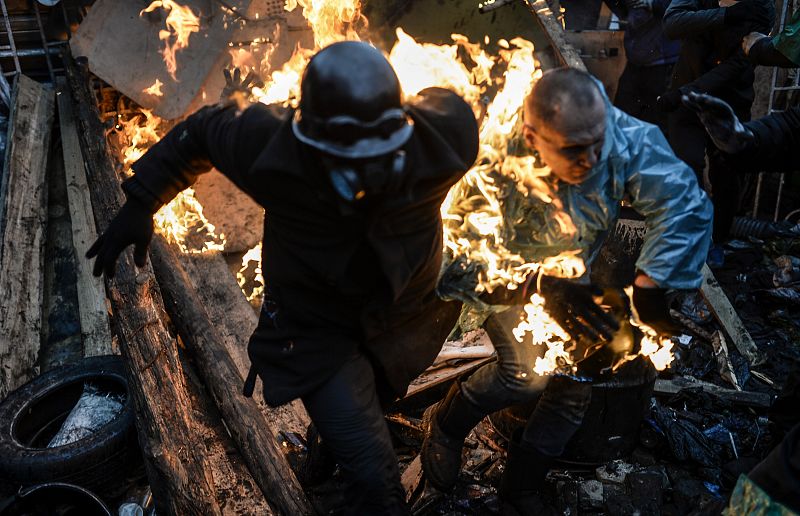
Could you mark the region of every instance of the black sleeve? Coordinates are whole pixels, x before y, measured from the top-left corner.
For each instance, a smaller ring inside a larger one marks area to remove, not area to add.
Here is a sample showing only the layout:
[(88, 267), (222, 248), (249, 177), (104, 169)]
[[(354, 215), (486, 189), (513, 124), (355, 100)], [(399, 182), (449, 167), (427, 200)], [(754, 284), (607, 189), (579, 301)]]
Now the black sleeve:
[(788, 172), (798, 168), (797, 150), (800, 146), (800, 107), (793, 107), (786, 111), (772, 114), (762, 118), (743, 124), (754, 133), (754, 142), (745, 150), (736, 154), (724, 154), (727, 163), (731, 164), (738, 172), (755, 172), (759, 171)]
[(738, 81), (742, 76), (750, 71), (754, 67), (741, 50), (736, 53), (690, 83), (681, 87), (681, 92), (695, 91), (714, 95), (718, 91), (732, 82)]
[(217, 105), (204, 107), (178, 124), (133, 165), (134, 176), (124, 182), (123, 189), (155, 210), (170, 201), (180, 192), (193, 184), (199, 175), (214, 167), (246, 191), (245, 175), (280, 123), (269, 107), (259, 104), (239, 112), (235, 105)]
[(421, 115), (427, 123), (431, 125), (438, 134), (459, 157), (464, 166), (464, 170), (470, 169), (477, 156), (479, 141), (477, 121), (471, 108), (459, 95), (447, 89), (436, 87), (423, 89), (410, 107)]
[(721, 27), (724, 23), (724, 8), (703, 9), (698, 0), (672, 0), (665, 13), (662, 23), (664, 34), (669, 38), (674, 40), (704, 33), (716, 27)]
[(763, 38), (752, 45), (748, 54), (748, 57), (753, 64), (764, 66), (776, 66), (786, 68), (797, 68), (796, 64), (775, 48), (771, 38)]

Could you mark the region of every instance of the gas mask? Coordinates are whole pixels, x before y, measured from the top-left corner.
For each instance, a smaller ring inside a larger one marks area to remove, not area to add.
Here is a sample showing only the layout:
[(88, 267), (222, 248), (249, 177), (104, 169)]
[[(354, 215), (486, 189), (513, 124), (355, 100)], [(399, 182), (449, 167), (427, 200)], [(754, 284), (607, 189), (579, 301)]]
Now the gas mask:
[(350, 203), (358, 201), (366, 197), (371, 198), (379, 195), (396, 193), (402, 188), (406, 158), (405, 150), (397, 150), (388, 154), (371, 158), (357, 159), (345, 159), (323, 154), (322, 159), (323, 166), (333, 188), (341, 199)]

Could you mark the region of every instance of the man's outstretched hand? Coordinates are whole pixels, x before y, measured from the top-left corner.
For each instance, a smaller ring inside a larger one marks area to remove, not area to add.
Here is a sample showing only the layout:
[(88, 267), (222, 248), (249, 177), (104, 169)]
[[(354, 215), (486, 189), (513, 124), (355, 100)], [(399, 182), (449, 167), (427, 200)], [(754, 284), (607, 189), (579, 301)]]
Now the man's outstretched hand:
[(576, 340), (582, 337), (592, 340), (611, 340), (615, 331), (619, 330), (619, 322), (611, 315), (605, 312), (594, 300), (595, 295), (603, 295), (594, 286), (582, 285), (569, 280), (547, 276), (542, 276), (540, 280), (540, 292), (545, 300), (544, 308), (557, 323)]
[(145, 267), (148, 248), (153, 235), (153, 220), (151, 211), (141, 203), (130, 197), (111, 222), (106, 230), (89, 249), (85, 255), (89, 259), (96, 257), (92, 273), (97, 277), (104, 273), (108, 277), (113, 277), (117, 260), (122, 251), (130, 245), (134, 244), (134, 262), (139, 267)]
[(691, 92), (682, 97), (682, 102), (697, 113), (713, 142), (719, 149), (726, 153), (733, 154), (740, 152), (750, 145), (754, 138), (752, 132), (742, 125), (730, 105), (718, 98), (706, 94)]

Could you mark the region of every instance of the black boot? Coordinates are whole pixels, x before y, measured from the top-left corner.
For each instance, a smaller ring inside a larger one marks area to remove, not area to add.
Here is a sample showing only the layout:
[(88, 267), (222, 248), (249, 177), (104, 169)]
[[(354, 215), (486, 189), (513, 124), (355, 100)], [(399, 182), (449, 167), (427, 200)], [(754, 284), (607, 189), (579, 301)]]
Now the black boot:
[(421, 463), (427, 479), (433, 486), (442, 491), (448, 491), (455, 485), (461, 466), (461, 457), (464, 440), (474, 426), (482, 420), (485, 414), (466, 399), (461, 392), (460, 383), (456, 382), (452, 386), (443, 400), (427, 409), (423, 417), (425, 436), (421, 451)]
[(501, 481), (498, 493), (503, 503), (502, 512), (503, 516), (512, 516), (554, 515), (558, 512), (540, 495), (546, 476), (554, 462), (555, 458), (545, 455), (531, 447), (523, 446), (519, 438), (519, 430), (509, 444), (506, 465)]

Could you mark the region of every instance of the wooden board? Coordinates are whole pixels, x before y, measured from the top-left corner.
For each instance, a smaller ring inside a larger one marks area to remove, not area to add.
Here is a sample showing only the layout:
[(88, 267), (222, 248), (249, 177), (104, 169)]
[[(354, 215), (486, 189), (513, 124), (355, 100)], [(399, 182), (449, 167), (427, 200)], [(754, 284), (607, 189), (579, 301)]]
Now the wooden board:
[[(162, 118), (175, 119), (185, 114), (195, 99), (200, 99), (200, 105), (217, 101), (223, 84), (221, 67), (227, 60), (228, 44), (241, 27), (221, 2), (202, 0), (182, 0), (177, 3), (189, 7), (200, 20), (199, 31), (189, 35), (188, 46), (176, 53), (177, 69), (174, 80), (168, 72), (161, 53), (165, 45), (159, 38), (159, 32), (166, 29), (164, 9), (159, 8), (140, 17), (140, 13), (150, 2), (134, 1), (96, 0), (70, 42), (74, 56), (86, 56), (93, 73), (142, 106), (149, 109)], [(226, 3), (242, 13), (247, 12), (252, 0), (228, 0)], [(210, 74), (219, 74), (218, 91), (204, 91), (203, 87)], [(258, 28), (264, 37), (270, 37), (278, 19), (270, 19)], [(157, 80), (161, 81), (162, 97), (143, 92)]]
[(755, 343), (710, 269), (705, 263), (702, 270), (703, 282), (700, 288), (701, 294), (711, 309), (716, 318), (736, 348), (748, 361), (752, 365), (757, 365), (764, 361)]
[(693, 381), (683, 378), (675, 378), (671, 380), (661, 379), (656, 379), (654, 390), (655, 394), (669, 395), (676, 394), (684, 389), (698, 388), (702, 390), (718, 396), (721, 398), (736, 404), (740, 404), (764, 408), (770, 407), (772, 403), (772, 398), (769, 394), (756, 392), (734, 390), (722, 387), (706, 382), (697, 380)]
[(550, 43), (557, 58), (561, 65), (587, 70), (578, 52), (569, 44), (565, 38), (563, 27), (553, 12), (546, 0), (525, 0), (530, 10), (539, 24)]
[(42, 321), (44, 248), (47, 217), (47, 194), (46, 175), (50, 146), (50, 138), (54, 112), (54, 91), (21, 74), (17, 79), (11, 114), (2, 199), (0, 206), (0, 293), (3, 299), (0, 305), (0, 400), (4, 399), (8, 393), (26, 382), (37, 373), (36, 362), (40, 346)]
[(68, 202), (72, 228), (72, 239), (76, 257), (76, 283), (84, 356), (92, 356), (112, 354), (113, 350), (106, 301), (105, 289), (102, 278), (93, 276), (90, 262), (84, 258), (85, 253), (97, 238), (96, 230), (87, 180), (71, 100), (68, 93), (62, 90), (57, 97)]

